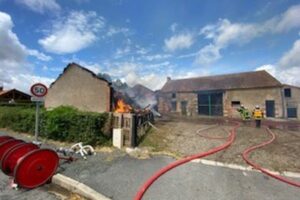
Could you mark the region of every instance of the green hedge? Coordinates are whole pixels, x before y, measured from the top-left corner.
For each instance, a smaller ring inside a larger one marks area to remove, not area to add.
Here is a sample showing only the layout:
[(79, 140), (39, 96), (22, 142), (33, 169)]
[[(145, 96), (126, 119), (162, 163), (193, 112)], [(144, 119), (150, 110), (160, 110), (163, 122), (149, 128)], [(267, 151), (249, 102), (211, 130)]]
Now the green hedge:
[[(105, 126), (108, 120), (108, 114), (106, 113), (102, 114), (98, 113), (86, 112), (81, 112), (74, 108), (73, 107), (59, 107), (50, 111), (46, 111), (43, 109), (41, 109), (40, 118), (40, 136), (46, 138), (62, 141), (75, 142), (82, 142), (86, 144), (97, 145), (106, 143), (110, 141), (110, 135), (104, 132)], [(11, 107), (0, 107), (0, 127), (4, 128), (8, 128), (19, 132), (34, 133), (35, 115), (35, 108)]]

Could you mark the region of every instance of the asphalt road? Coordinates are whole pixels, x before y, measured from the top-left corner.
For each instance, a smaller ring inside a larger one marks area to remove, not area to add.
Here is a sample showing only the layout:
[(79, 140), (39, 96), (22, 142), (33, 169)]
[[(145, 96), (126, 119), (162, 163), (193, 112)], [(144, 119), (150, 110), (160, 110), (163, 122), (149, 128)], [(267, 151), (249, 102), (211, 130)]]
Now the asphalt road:
[(58, 198), (54, 195), (47, 192), (47, 187), (41, 187), (36, 189), (30, 190), (18, 189), (20, 190), (13, 190), (9, 185), (9, 178), (6, 176), (1, 172), (0, 173), (0, 199), (3, 200), (58, 200)]
[[(198, 163), (189, 163), (171, 171), (164, 175), (154, 183), (144, 196), (143, 200), (165, 200), (169, 199), (176, 200), (198, 199), (209, 200), (255, 200), (260, 199), (269, 200), (281, 200), (285, 199), (294, 200), (299, 200), (300, 196), (300, 189), (275, 180), (257, 172), (246, 172), (226, 168), (209, 166)], [(98, 155), (93, 157), (89, 157), (87, 161), (78, 161), (66, 167), (63, 173), (85, 183), (101, 193), (115, 200), (132, 200), (139, 186), (158, 169), (174, 160), (168, 157), (156, 157), (144, 160), (137, 160), (121, 153), (115, 153), (113, 160), (107, 155)]]

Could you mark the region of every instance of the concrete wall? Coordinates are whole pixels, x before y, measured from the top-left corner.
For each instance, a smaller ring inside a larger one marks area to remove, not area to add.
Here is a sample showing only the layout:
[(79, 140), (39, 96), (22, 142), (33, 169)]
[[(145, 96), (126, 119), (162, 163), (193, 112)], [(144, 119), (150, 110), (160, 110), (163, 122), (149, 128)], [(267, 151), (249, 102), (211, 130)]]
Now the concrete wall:
[(95, 77), (90, 73), (79, 67), (75, 66), (70, 66), (61, 77), (59, 77), (49, 90), (45, 100), (45, 108), (54, 108), (63, 105), (73, 106), (79, 109), (79, 110), (95, 112), (106, 112), (110, 111), (111, 102), (110, 97), (111, 89), (107, 82), (99, 79)]
[(259, 105), (262, 110), (266, 113), (266, 108), (265, 101), (268, 100), (274, 100), (275, 102), (275, 118), (279, 118), (283, 117), (283, 108), (282, 110), (283, 105), (281, 92), (281, 88), (264, 88), (260, 89), (256, 88), (258, 89), (254, 89), (232, 90), (227, 90), (224, 94), (223, 99), (224, 105), (223, 110), (224, 108), (224, 116), (233, 117), (238, 117), (239, 113), (236, 111), (236, 107), (231, 106), (232, 101), (238, 101), (252, 112), (252, 111), (255, 107), (255, 105)]
[(300, 88), (291, 86), (284, 86), (284, 88), (290, 88), (291, 90), (291, 97), (284, 97), (285, 104), (285, 108), (284, 110), (286, 118), (287, 116), (287, 108), (297, 108), (297, 113), (298, 117), (296, 118), (300, 119)]

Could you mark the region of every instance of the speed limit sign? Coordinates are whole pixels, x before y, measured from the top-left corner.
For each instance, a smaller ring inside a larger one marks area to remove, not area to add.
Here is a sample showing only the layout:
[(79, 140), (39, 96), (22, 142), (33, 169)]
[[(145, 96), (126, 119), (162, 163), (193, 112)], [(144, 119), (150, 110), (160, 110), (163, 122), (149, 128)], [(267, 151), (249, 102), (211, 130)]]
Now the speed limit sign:
[(47, 88), (44, 84), (40, 83), (35, 83), (37, 84), (32, 85), (30, 90), (33, 96), (38, 97), (44, 97), (47, 93), (48, 89)]

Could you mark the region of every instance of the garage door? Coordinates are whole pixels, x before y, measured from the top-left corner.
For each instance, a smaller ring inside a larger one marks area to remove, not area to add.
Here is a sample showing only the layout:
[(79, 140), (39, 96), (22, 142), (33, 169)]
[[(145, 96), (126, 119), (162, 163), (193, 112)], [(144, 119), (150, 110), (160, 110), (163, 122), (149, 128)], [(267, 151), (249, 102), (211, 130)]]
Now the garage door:
[(216, 93), (199, 93), (198, 96), (198, 111), (199, 115), (218, 116), (223, 116), (223, 94), (222, 92), (218, 92)]

